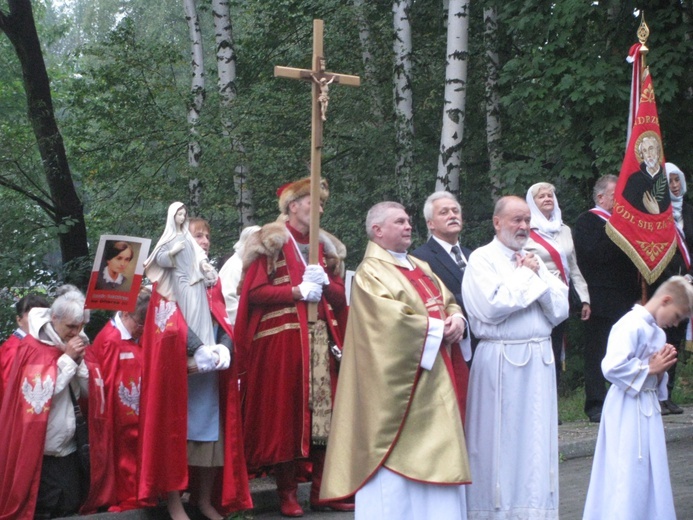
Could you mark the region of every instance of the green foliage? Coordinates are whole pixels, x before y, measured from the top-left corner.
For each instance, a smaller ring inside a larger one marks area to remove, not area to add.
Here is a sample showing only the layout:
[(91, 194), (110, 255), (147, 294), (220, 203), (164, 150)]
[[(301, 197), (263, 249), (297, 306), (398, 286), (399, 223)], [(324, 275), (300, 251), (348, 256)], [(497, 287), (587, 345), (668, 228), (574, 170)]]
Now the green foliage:
[[(634, 6), (612, 2), (594, 2), (588, 5), (578, 0), (567, 0), (559, 3), (548, 2), (510, 1), (499, 6), (499, 17), (506, 39), (501, 60), (504, 64), (500, 79), (503, 90), (504, 155), (507, 163), (504, 173), (509, 192), (539, 180), (590, 180), (607, 173), (618, 173), (625, 141), (631, 68), (624, 60), (630, 45), (636, 41), (635, 33), (640, 20), (633, 15)], [(658, 98), (666, 149), (669, 154), (686, 149), (668, 144), (690, 138), (690, 133), (665, 124), (664, 115), (683, 101), (690, 105), (688, 66), (683, 64), (691, 57), (690, 18), (685, 19), (681, 6), (672, 5), (647, 7), (647, 18), (652, 34), (648, 44), (652, 50), (648, 56)]]
[[(623, 122), (627, 120), (627, 105), (630, 70), (623, 61), (628, 45), (621, 46), (617, 55), (603, 45), (604, 36), (609, 33), (605, 7), (601, 3), (588, 6), (578, 0), (555, 3), (541, 2), (508, 2), (500, 9), (499, 16), (509, 38), (503, 50), (506, 55), (500, 81), (503, 91), (503, 105), (509, 117), (504, 117), (504, 152), (510, 175), (505, 184), (514, 192), (539, 180), (584, 179), (599, 175), (595, 162), (597, 156), (612, 171), (618, 168), (620, 154), (611, 152), (611, 160), (604, 157), (605, 150), (596, 147), (597, 142), (606, 141), (611, 146), (625, 135)], [(605, 121), (611, 130), (611, 135), (603, 136)]]
[[(181, 85), (185, 65), (182, 55), (169, 47), (150, 45), (139, 37), (131, 20), (125, 18), (103, 43), (97, 43), (81, 49), (81, 64), (70, 84), (64, 119), (66, 139), (73, 170), (83, 183), (90, 233), (94, 238), (103, 233), (118, 233), (148, 236), (154, 223), (162, 224), (168, 202), (184, 198), (187, 181), (186, 163), (187, 129), (180, 121), (185, 121), (185, 85)], [(122, 217), (126, 215), (138, 215), (136, 219)]]
[[(325, 22), (324, 44), (328, 70), (351, 74), (362, 74), (363, 67), (358, 42), (358, 32), (350, 6), (340, 2), (258, 2), (234, 3), (234, 12), (239, 68), (238, 97), (234, 108), (237, 133), (246, 148), (258, 221), (262, 223), (276, 219), (277, 211), (275, 191), (281, 184), (309, 175), (310, 145), (310, 87), (308, 83), (272, 77), (272, 65), (310, 68), (312, 52), (312, 18), (322, 17)], [(325, 228), (336, 232), (349, 248), (348, 266), (355, 269), (365, 247), (363, 221), (367, 208), (376, 201), (394, 197), (393, 122), (371, 106), (371, 90), (379, 90), (384, 96), (391, 95), (387, 64), (382, 71), (382, 87), (367, 84), (358, 89), (341, 86), (331, 88), (328, 121), (325, 126), (322, 173), (330, 182), (331, 196), (326, 206), (323, 223)], [(383, 6), (369, 6), (372, 14), (379, 13), (371, 33), (376, 38), (382, 38), (380, 14), (390, 14)], [(389, 55), (387, 48), (375, 47), (382, 55), (374, 55), (374, 60), (387, 63)], [(391, 103), (384, 97), (383, 105), (391, 115)]]
[[(201, 166), (194, 171), (187, 165), (188, 126), (186, 115), (190, 85), (189, 40), (182, 5), (177, 1), (76, 0), (67, 4), (34, 3), (52, 83), (54, 100), (71, 167), (85, 205), (90, 243), (106, 232), (158, 238), (167, 206), (173, 200), (189, 201), (188, 182), (194, 178), (202, 183), (201, 215), (212, 222), (212, 256), (225, 256), (241, 231), (232, 172), (240, 165), (247, 167), (258, 223), (276, 218), (276, 187), (309, 174), (310, 88), (307, 82), (273, 78), (273, 65), (310, 68), (313, 18), (325, 20), (325, 53), (329, 70), (363, 76), (360, 89), (334, 85), (324, 136), (322, 172), (332, 188), (325, 210), (323, 226), (340, 237), (349, 248), (348, 267), (359, 265), (366, 242), (363, 226), (366, 210), (375, 202), (396, 197), (394, 121), (392, 103), (392, 2), (365, 2), (364, 15), (369, 30), (374, 74), (366, 82), (358, 24), (352, 2), (344, 0), (233, 0), (230, 4), (237, 62), (236, 100), (224, 113), (217, 91), (211, 0), (197, 1), (203, 35), (207, 93), (198, 128), (202, 155)], [(624, 150), (631, 68), (624, 60), (639, 24), (633, 10), (644, 7), (651, 30), (649, 61), (654, 79), (667, 157), (686, 171), (693, 171), (693, 160), (685, 154), (693, 145), (692, 119), (693, 49), (691, 6), (678, 2), (602, 2), (527, 0), (484, 0), (470, 5), (469, 68), (460, 195), (465, 217), (464, 244), (474, 247), (490, 240), (492, 203), (486, 146), (484, 83), (486, 71), (482, 9), (492, 5), (498, 9), (502, 140), (501, 179), (504, 193), (524, 195), (528, 186), (539, 180), (553, 181), (567, 223), (589, 206), (590, 187), (599, 175), (618, 172)], [(446, 33), (441, 1), (425, 0), (412, 5), (414, 125), (416, 129), (410, 214), (414, 217), (416, 246), (427, 238), (420, 206), (435, 184), (443, 99)], [(0, 37), (0, 173), (38, 196), (45, 190), (42, 169), (26, 119), (20, 71), (8, 40)], [(0, 224), (0, 233), (12, 254), (0, 259), (4, 286), (22, 285), (45, 272), (56, 273), (52, 223), (44, 212), (21, 196), (0, 186), (8, 219)], [(224, 136), (221, 118), (233, 121), (232, 136)], [(11, 264), (19, 252), (22, 266)]]
[(558, 403), (558, 414), (559, 418), (563, 423), (576, 422), (587, 422), (587, 417), (584, 412), (584, 402), (585, 396), (584, 391), (584, 387), (578, 387), (563, 395), (559, 396)]

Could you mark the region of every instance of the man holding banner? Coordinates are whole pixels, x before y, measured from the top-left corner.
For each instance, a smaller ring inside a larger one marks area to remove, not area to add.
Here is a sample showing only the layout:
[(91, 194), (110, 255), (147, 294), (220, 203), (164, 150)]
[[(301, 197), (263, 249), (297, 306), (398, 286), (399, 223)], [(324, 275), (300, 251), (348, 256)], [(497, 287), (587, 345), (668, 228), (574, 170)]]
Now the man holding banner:
[(593, 190), (593, 199), (596, 207), (582, 213), (577, 219), (574, 226), (574, 243), (578, 266), (588, 285), (591, 302), (591, 315), (585, 323), (584, 364), (585, 398), (584, 410), (590, 421), (596, 423), (600, 422), (602, 409), (607, 390), (606, 382), (601, 369), (601, 361), (605, 357), (608, 338), (611, 328), (641, 297), (641, 292), (637, 269), (627, 256), (606, 234), (606, 225), (612, 214), (614, 203), (614, 193), (618, 178), (613, 175), (606, 175), (598, 179)]

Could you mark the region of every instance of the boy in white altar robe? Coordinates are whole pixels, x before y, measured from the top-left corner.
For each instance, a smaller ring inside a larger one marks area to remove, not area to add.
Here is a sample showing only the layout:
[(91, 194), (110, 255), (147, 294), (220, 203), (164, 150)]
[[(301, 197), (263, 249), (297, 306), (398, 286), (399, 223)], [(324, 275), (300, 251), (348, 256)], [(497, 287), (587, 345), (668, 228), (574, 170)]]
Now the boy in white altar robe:
[(636, 305), (613, 326), (609, 337), (606, 355), (602, 362), (602, 370), (606, 379), (612, 383), (604, 403), (583, 519), (635, 520), (644, 519), (676, 520), (668, 466), (665, 437), (659, 402), (667, 397), (668, 370), (676, 361), (676, 349), (667, 343), (663, 328), (674, 326), (689, 316), (693, 305), (693, 287), (684, 277), (674, 276), (659, 287), (653, 296), (644, 306)]

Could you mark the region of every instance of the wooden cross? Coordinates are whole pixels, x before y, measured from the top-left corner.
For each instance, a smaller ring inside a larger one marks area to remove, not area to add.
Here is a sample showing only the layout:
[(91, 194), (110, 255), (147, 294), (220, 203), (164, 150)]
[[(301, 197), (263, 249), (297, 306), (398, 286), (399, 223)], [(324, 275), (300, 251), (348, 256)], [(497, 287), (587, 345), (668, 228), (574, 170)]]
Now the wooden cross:
[[(311, 204), (309, 242), (309, 264), (318, 264), (319, 236), (321, 156), (323, 123), (326, 119), (329, 100), (329, 84), (340, 84), (352, 86), (360, 86), (360, 78), (356, 76), (326, 72), (326, 61), (323, 54), (323, 39), (324, 25), (323, 21), (315, 19), (313, 23), (313, 46), (312, 69), (301, 69), (279, 66), (275, 66), (274, 71), (275, 77), (305, 80), (312, 82), (312, 116), (311, 139), (311, 189), (310, 196)], [(317, 305), (312, 303), (309, 307), (309, 321), (314, 323), (317, 319)]]

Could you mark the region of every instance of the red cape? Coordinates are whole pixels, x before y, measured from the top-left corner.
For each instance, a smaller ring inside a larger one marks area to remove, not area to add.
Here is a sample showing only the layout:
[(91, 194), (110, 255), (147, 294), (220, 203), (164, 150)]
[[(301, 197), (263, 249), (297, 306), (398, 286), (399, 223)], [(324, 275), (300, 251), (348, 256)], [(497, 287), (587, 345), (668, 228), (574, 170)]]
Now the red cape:
[[(234, 511), (249, 509), (253, 507), (252, 499), (250, 494), (247, 470), (243, 447), (243, 436), (238, 372), (236, 362), (232, 360), (231, 366), (220, 374), (220, 395), (225, 397), (220, 399), (221, 415), (224, 419), (225, 429), (224, 447), (225, 451), (224, 464), (221, 482), (217, 481), (217, 487), (221, 484), (221, 495), (217, 492), (214, 496), (221, 496), (221, 502), (217, 505), (222, 514), (228, 514)], [(207, 293), (211, 312), (214, 318), (231, 338), (234, 338), (232, 326), (229, 322), (224, 298), (219, 280)]]
[(89, 412), (88, 416), (91, 466), (91, 483), (89, 495), (82, 509), (83, 514), (93, 512), (103, 506), (110, 506), (109, 511), (122, 511), (155, 504), (141, 503), (137, 500), (138, 432), (139, 428), (139, 391), (141, 387), (142, 363), (142, 354), (140, 346), (132, 340), (123, 340), (112, 319), (106, 324), (86, 351), (85, 360), (89, 370)]
[[(140, 475), (138, 493), (140, 499), (155, 498), (170, 491), (187, 489), (188, 481), (187, 450), (187, 360), (186, 350), (187, 326), (175, 303), (167, 301), (158, 294), (155, 283), (146, 319), (142, 342), (144, 353), (144, 367), (140, 405)], [(237, 377), (234, 362), (230, 368), (220, 373), (221, 412), (224, 422), (224, 466), (221, 481), (221, 501), (218, 505), (221, 514), (252, 508), (243, 452)], [(215, 288), (208, 292), (212, 314), (229, 335), (233, 337), (227, 321), (222, 292)]]
[(15, 355), (18, 347), (22, 339), (14, 333), (0, 346), (0, 402), (1, 404), (4, 388), (9, 378), (10, 373)]
[(21, 341), (21, 346), (16, 353), (0, 409), (0, 491), (0, 520), (31, 520), (34, 514), (41, 472), (47, 424), (53, 393), (30, 404), (30, 397), (23, 392), (22, 386), (28, 384), (35, 389), (39, 382), (44, 386), (55, 383), (57, 375), (57, 360), (63, 354), (59, 349), (43, 344), (31, 336), (27, 336)]

